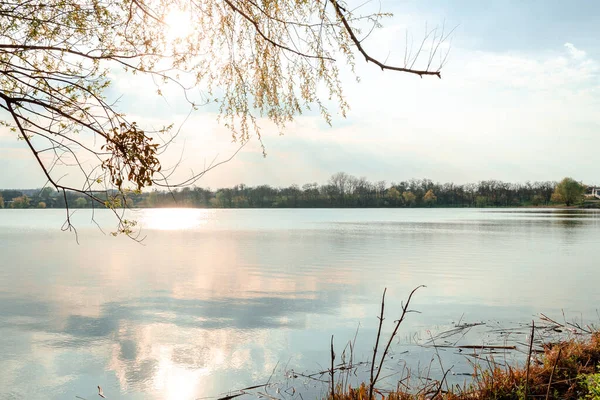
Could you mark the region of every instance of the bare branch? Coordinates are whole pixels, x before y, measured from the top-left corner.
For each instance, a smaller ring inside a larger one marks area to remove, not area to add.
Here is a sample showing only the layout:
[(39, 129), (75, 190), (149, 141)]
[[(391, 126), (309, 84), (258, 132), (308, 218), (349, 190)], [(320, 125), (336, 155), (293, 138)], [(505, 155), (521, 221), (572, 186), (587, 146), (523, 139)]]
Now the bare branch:
[(414, 74), (421, 76), (426, 75), (433, 75), (441, 78), (441, 71), (418, 70), (410, 68), (391, 66), (383, 63), (370, 56), (363, 47), (360, 40), (356, 36), (345, 15), (342, 8), (339, 4), (339, 0), (330, 0), (334, 7), (339, 19), (340, 19), (352, 41), (359, 51), (364, 57), (367, 62), (371, 62), (378, 66), (383, 70), (390, 70)]

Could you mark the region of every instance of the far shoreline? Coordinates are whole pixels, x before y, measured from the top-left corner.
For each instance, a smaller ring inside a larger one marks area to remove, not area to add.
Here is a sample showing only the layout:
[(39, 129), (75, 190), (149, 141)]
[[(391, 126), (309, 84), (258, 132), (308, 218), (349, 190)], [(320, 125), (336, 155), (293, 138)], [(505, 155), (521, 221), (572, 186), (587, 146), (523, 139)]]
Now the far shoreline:
[[(190, 209), (213, 210), (335, 210), (386, 209), (392, 210), (396, 209), (407, 210), (425, 210), (429, 209), (433, 210), (448, 209), (454, 210), (459, 209), (486, 210), (530, 209), (555, 210), (600, 210), (600, 202), (589, 206), (544, 205), (489, 206), (485, 207), (453, 206), (430, 206), (400, 207), (387, 207), (383, 206), (375, 207), (298, 207), (212, 207), (179, 206), (147, 207), (140, 206), (126, 207), (125, 209), (137, 210), (156, 209)], [(37, 207), (19, 208), (5, 207), (0, 210), (65, 210), (68, 208), (62, 207), (49, 207), (43, 208)], [(69, 207), (68, 210), (108, 210), (108, 207), (93, 207), (88, 206), (84, 207)], [(122, 206), (116, 209), (124, 209)]]

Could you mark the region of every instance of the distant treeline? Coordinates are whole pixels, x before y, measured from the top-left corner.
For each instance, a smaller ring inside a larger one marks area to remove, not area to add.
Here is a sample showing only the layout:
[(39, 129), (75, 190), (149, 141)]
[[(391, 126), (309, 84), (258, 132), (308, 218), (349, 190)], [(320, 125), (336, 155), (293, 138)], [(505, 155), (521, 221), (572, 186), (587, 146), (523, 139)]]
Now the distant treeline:
[[(364, 178), (358, 178), (342, 172), (333, 175), (326, 184), (309, 183), (302, 186), (274, 187), (263, 185), (253, 187), (242, 184), (233, 187), (213, 190), (199, 187), (187, 188), (169, 191), (154, 191), (142, 193), (132, 193), (128, 195), (128, 206), (141, 208), (164, 207), (233, 208), (278, 208), (387, 207), (491, 207), (536, 206), (560, 203), (553, 194), (558, 183), (553, 181), (516, 183), (508, 183), (496, 180), (491, 180), (468, 184), (437, 183), (427, 179), (415, 179), (389, 184), (384, 181), (371, 182)], [(41, 190), (0, 190), (0, 207), (21, 208), (65, 208), (65, 197), (49, 188)], [(66, 199), (70, 208), (86, 208), (92, 205), (90, 199), (76, 192), (66, 192)], [(107, 197), (99, 192), (98, 197)]]

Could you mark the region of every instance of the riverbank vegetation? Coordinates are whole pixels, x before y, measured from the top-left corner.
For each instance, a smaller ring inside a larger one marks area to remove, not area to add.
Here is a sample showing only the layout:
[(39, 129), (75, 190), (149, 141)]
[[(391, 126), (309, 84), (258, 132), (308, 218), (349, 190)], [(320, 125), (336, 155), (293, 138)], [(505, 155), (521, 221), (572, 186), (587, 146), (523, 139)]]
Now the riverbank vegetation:
[[(413, 179), (389, 184), (384, 181), (372, 182), (363, 177), (359, 178), (342, 172), (333, 175), (325, 184), (311, 183), (278, 188), (267, 185), (249, 186), (242, 184), (229, 188), (215, 189), (196, 187), (170, 191), (128, 192), (126, 198), (127, 206), (143, 208), (167, 207), (226, 208), (317, 208), (352, 207), (361, 208), (384, 207), (497, 207), (583, 205), (586, 186), (568, 177), (559, 182), (548, 181), (540, 182), (510, 183), (494, 180), (490, 180), (467, 184), (438, 183), (428, 179)], [(59, 193), (49, 187), (42, 189), (0, 191), (0, 207), (13, 208), (64, 208), (66, 204), (71, 208), (85, 208), (93, 206), (91, 200), (86, 196), (76, 192)], [(96, 195), (110, 203), (117, 199), (116, 193), (99, 191)]]
[[(539, 323), (532, 321), (526, 343), (525, 360), (521, 365), (509, 363), (501, 351), (511, 350), (518, 351), (517, 346), (503, 345), (475, 345), (471, 346), (457, 345), (437, 345), (432, 335), (429, 345), (435, 347), (435, 355), (441, 368), (441, 376), (435, 379), (431, 376), (431, 366), (424, 372), (412, 376), (410, 369), (404, 369), (395, 388), (391, 390), (378, 386), (378, 379), (387, 356), (390, 345), (398, 335), (398, 331), (407, 314), (416, 311), (409, 308), (412, 297), (420, 287), (416, 287), (402, 305), (400, 318), (394, 321), (394, 328), (388, 340), (384, 340), (382, 333), (385, 311), (385, 290), (382, 299), (378, 328), (371, 364), (369, 381), (355, 387), (347, 384), (347, 377), (353, 372), (352, 354), (350, 364), (342, 363), (337, 369), (334, 365), (335, 355), (332, 338), (331, 354), (330, 387), (327, 400), (363, 400), (376, 398), (383, 400), (478, 400), (563, 399), (567, 400), (584, 399), (600, 400), (600, 332), (596, 325), (568, 322), (561, 323), (541, 313)], [(472, 366), (471, 382), (462, 384), (450, 383), (448, 377), (453, 367), (445, 368), (437, 347), (461, 351)], [(455, 328), (438, 336), (448, 338), (454, 335), (464, 336), (471, 328), (485, 323), (459, 324)]]
[[(444, 380), (431, 380), (426, 384), (412, 390), (406, 385), (405, 381), (400, 381), (396, 389), (392, 391), (377, 390), (375, 398), (385, 400), (423, 400), (427, 399), (446, 400), (486, 400), (490, 399), (505, 400), (534, 399), (587, 399), (600, 400), (600, 333), (594, 332), (584, 338), (574, 338), (562, 342), (545, 344), (542, 355), (532, 355), (530, 363), (520, 367), (500, 364), (490, 358), (484, 366), (475, 365), (473, 369), (473, 382), (469, 384), (449, 386), (444, 384)], [(339, 400), (363, 400), (368, 399), (369, 384), (363, 384), (356, 388), (345, 388), (338, 386), (333, 398)], [(329, 393), (328, 400), (333, 399)]]

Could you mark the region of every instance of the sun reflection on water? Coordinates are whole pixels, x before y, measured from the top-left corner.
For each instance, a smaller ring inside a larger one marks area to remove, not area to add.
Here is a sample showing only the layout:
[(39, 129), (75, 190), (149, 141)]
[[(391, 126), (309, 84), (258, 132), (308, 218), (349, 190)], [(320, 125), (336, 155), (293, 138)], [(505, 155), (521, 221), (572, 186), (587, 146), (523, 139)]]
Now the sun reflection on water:
[(214, 210), (209, 210), (167, 208), (163, 209), (157, 209), (145, 210), (140, 219), (142, 227), (146, 229), (165, 230), (184, 230), (196, 228), (207, 224), (210, 219), (214, 216)]

